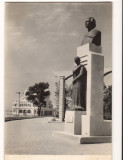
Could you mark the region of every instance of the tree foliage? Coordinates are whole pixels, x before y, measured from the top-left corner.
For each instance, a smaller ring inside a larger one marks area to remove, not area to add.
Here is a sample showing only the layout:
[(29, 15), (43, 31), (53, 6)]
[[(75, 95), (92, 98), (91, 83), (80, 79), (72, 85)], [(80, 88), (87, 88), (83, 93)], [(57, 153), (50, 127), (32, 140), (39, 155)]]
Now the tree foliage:
[(56, 81), (55, 86), (56, 86), (55, 97), (56, 108), (59, 108), (59, 83), (57, 82)]
[(107, 87), (104, 85), (103, 101), (103, 103), (104, 109), (103, 107), (104, 111), (104, 119), (112, 119), (111, 115), (112, 117), (112, 86), (109, 86)]
[[(65, 105), (66, 109), (69, 109), (71, 107), (72, 97), (72, 85), (68, 86), (69, 85), (65, 84)], [(59, 83), (56, 82), (55, 86), (56, 85), (55, 97), (56, 107), (57, 108), (59, 108)]]
[(45, 107), (46, 105), (46, 100), (45, 102), (46, 96), (47, 98), (50, 94), (49, 88), (49, 84), (48, 83), (40, 82), (41, 83), (37, 83), (34, 85), (29, 87), (25, 94), (26, 95), (26, 99), (31, 102), (35, 105), (39, 107), (39, 114), (40, 116), (41, 107)]
[(65, 85), (65, 105), (66, 109), (70, 109), (72, 106), (72, 85), (68, 86), (69, 85)]
[(49, 95), (47, 99), (46, 97), (46, 107), (49, 108), (53, 108), (53, 105), (51, 99), (50, 100)]

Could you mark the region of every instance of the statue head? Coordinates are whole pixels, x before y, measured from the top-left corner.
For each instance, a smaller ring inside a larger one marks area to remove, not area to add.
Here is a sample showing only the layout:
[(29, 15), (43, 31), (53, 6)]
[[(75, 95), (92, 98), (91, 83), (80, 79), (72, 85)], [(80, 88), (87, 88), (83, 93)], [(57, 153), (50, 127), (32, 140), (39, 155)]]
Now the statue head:
[(96, 27), (96, 20), (92, 17), (88, 17), (85, 22), (85, 25), (86, 27), (89, 31)]
[(80, 63), (80, 59), (77, 55), (74, 59), (75, 63), (79, 65)]

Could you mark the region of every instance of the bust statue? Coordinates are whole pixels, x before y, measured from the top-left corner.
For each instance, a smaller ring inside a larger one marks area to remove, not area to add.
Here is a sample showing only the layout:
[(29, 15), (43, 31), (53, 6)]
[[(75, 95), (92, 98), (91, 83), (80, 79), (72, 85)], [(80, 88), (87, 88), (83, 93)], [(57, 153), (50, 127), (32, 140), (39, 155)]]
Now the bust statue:
[(101, 32), (99, 30), (95, 29), (96, 25), (96, 20), (92, 17), (90, 17), (86, 19), (85, 23), (85, 27), (86, 27), (88, 31), (87, 32), (84, 36), (81, 44), (82, 45), (89, 43), (92, 43), (98, 46), (101, 45)]

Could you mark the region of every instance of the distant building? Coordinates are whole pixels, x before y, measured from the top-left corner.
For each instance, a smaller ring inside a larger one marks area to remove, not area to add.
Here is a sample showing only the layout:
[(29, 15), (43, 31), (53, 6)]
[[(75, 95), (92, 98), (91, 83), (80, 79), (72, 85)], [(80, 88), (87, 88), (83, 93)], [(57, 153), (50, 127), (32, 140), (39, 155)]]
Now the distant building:
[(20, 103), (19, 100), (14, 101), (12, 107), (12, 113), (13, 115), (28, 116), (37, 116), (38, 114), (38, 107), (33, 105), (33, 103), (32, 103), (27, 100), (26, 101), (26, 97), (24, 94), (20, 99)]

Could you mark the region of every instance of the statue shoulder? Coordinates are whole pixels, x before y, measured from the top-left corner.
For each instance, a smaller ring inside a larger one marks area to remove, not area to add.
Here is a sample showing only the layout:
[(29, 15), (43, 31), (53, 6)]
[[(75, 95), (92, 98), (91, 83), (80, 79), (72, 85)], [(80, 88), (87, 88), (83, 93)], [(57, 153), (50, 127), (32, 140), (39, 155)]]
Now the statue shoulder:
[(94, 28), (95, 29), (93, 29), (90, 31), (85, 33), (84, 37), (89, 37), (93, 38), (99, 35), (101, 35), (101, 32), (98, 30)]
[(83, 70), (83, 72), (87, 72), (87, 71), (84, 65), (81, 65), (81, 70)]
[(75, 72), (79, 70), (80, 68), (81, 70), (82, 65), (81, 64), (79, 65), (74, 67), (73, 72)]
[(92, 28), (92, 36), (94, 37), (100, 34), (101, 34), (101, 30), (100, 32), (99, 30), (94, 28), (93, 30)]

